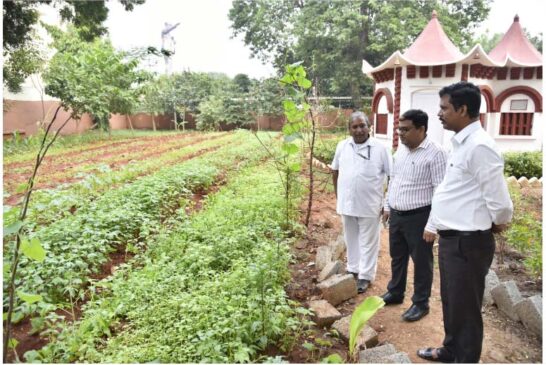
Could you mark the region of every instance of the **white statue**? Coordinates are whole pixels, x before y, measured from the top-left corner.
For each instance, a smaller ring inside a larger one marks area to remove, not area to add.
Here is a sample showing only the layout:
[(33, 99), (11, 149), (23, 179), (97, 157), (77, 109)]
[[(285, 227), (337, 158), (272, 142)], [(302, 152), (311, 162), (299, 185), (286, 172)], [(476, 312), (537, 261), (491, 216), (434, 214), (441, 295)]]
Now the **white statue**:
[(161, 49), (164, 55), (165, 64), (166, 70), (166, 74), (169, 74), (171, 70), (171, 57), (175, 52), (176, 46), (176, 42), (173, 35), (171, 33), (180, 23), (173, 25), (167, 22), (164, 23), (165, 26), (161, 33), (162, 41)]

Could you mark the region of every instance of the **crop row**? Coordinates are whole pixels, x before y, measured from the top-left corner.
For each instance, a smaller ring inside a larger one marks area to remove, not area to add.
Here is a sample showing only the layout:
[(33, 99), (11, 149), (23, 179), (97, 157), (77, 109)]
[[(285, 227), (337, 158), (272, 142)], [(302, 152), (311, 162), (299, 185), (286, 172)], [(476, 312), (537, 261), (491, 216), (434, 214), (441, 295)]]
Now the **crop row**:
[[(153, 140), (162, 137), (170, 138), (181, 134), (178, 132), (169, 132), (165, 131), (157, 132), (137, 130), (133, 132), (118, 130), (108, 134), (98, 131), (88, 131), (84, 134), (80, 135), (72, 135), (60, 136), (51, 147), (48, 153), (48, 158), (55, 158), (59, 156), (74, 154), (120, 145), (132, 143), (136, 140)], [(9, 140), (4, 143), (4, 162), (6, 165), (13, 164), (18, 164), (19, 162), (32, 161), (35, 157), (42, 139), (43, 134), (31, 136), (17, 141), (13, 140)]]
[(100, 283), (105, 289), (85, 306), (82, 320), (74, 326), (68, 325), (59, 335), (55, 334), (50, 343), (39, 352), (33, 351), (27, 354), (27, 360), (47, 362), (180, 363), (202, 362), (213, 363), (248, 362), (254, 360), (271, 343), (289, 346), (292, 338), (289, 334), (303, 325), (294, 313), (305, 309), (295, 307), (287, 300), (283, 285), (289, 280), (287, 238), (282, 229), (284, 210), (283, 191), (276, 174), (269, 164), (243, 171), (218, 193), (211, 197), (205, 210), (178, 224), (174, 230), (157, 236), (147, 251), (135, 258), (135, 266), (116, 271), (115, 275)]
[[(42, 294), (47, 302), (59, 303), (65, 301), (83, 299), (85, 287), (89, 280), (89, 276), (98, 272), (100, 265), (107, 261), (109, 253), (115, 250), (117, 246), (138, 246), (159, 229), (161, 222), (179, 207), (184, 205), (193, 192), (207, 188), (222, 171), (231, 168), (238, 160), (242, 165), (257, 161), (264, 154), (258, 149), (258, 144), (249, 133), (239, 133), (241, 144), (236, 147), (225, 147), (210, 155), (194, 159), (141, 178), (118, 189), (105, 192), (101, 197), (82, 207), (77, 215), (69, 215), (45, 227), (35, 227), (36, 231), (29, 233), (30, 238), (37, 237), (48, 254), (46, 258), (41, 264), (21, 256), (17, 286), (25, 292), (38, 293)], [(40, 304), (23, 304), (20, 309), (27, 313), (37, 311)], [(4, 259), (9, 260), (13, 243), (9, 243)]]
[[(104, 143), (99, 146), (83, 146), (78, 149), (70, 149), (54, 156), (47, 156), (44, 160), (42, 165), (46, 167), (68, 166), (77, 168), (81, 165), (86, 165), (89, 160), (97, 160), (115, 162), (119, 160), (136, 158), (146, 152), (168, 149), (174, 147), (187, 144), (202, 139), (206, 136), (192, 133), (182, 133), (177, 135), (149, 137), (145, 138), (136, 138), (124, 141), (116, 141), (108, 143)], [(11, 173), (24, 173), (32, 170), (35, 156), (24, 161), (5, 164), (5, 168)], [(224, 133), (210, 133), (205, 137), (212, 138), (222, 135)]]
[(201, 143), (184, 147), (170, 152), (149, 160), (127, 164), (122, 169), (113, 171), (107, 168), (100, 174), (89, 174), (81, 180), (67, 186), (62, 185), (54, 189), (39, 190), (34, 192), (28, 215), (28, 220), (32, 226), (38, 225), (43, 226), (72, 214), (102, 195), (105, 191), (110, 190), (131, 182), (142, 176), (151, 174), (158, 170), (165, 168), (193, 155), (205, 153), (223, 145), (231, 143), (237, 139), (237, 135), (231, 134), (218, 139), (208, 140)]
[[(40, 168), (41, 172), (34, 183), (40, 186), (54, 186), (61, 183), (77, 180), (89, 173), (98, 173), (112, 169), (118, 169), (129, 163), (153, 158), (187, 146), (201, 142), (206, 139), (216, 139), (222, 134), (216, 134), (191, 138), (186, 137), (166, 142), (161, 140), (144, 142), (140, 143), (136, 140), (131, 144), (113, 151), (93, 151), (83, 154), (67, 154), (55, 160), (44, 161)], [(6, 166), (4, 170), (4, 191), (13, 194), (19, 184), (25, 182), (32, 171), (33, 163), (26, 163), (20, 167)]]

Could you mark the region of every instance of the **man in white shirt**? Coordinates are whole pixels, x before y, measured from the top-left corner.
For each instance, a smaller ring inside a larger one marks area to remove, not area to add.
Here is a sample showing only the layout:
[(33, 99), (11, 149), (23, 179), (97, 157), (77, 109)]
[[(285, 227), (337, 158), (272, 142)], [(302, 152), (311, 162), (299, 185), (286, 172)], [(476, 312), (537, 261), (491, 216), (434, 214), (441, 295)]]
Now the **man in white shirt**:
[(424, 236), (425, 240), (432, 241), (437, 233), (439, 234), (439, 261), (442, 305), (445, 335), (443, 347), (422, 349), (417, 352), (418, 356), (428, 360), (445, 362), (478, 363), (480, 359), (483, 339), (483, 325), (481, 311), (486, 276), (495, 253), (495, 242), (493, 234), (505, 230), (512, 217), (513, 207), (503, 173), (504, 162), (492, 138), (482, 129), (478, 118), (481, 99), (480, 89), (471, 83), (460, 82), (443, 88), (440, 92), (440, 110), (438, 115), (445, 129), (456, 132), (452, 138), (453, 150), (449, 158), (445, 178), (436, 190), (432, 201), (431, 218), (432, 228), (427, 227)]
[(406, 287), (408, 263), (410, 256), (414, 264), (414, 290), (412, 298), (413, 305), (402, 315), (402, 319), (410, 322), (419, 320), (429, 313), (429, 300), (433, 278), (433, 259), (432, 242), (426, 242), (423, 238), (423, 233), (428, 222), (434, 190), (443, 180), (446, 168), (447, 154), (442, 147), (427, 137), (428, 116), (424, 111), (412, 109), (405, 112), (400, 118), (398, 130), (401, 143), (395, 155), (383, 214), (384, 220), (390, 220), (389, 235), (389, 250), (391, 258), (391, 279), (388, 284), (387, 291), (382, 297), (386, 305), (403, 303)]
[(389, 152), (385, 146), (373, 138), (369, 136), (369, 120), (362, 112), (356, 112), (351, 115), (349, 126), (350, 137), (342, 141), (338, 144), (332, 164), (334, 186), (337, 199), (337, 213), (342, 216), (347, 253), (347, 271), (357, 277), (357, 288), (359, 293), (363, 293), (375, 278), (379, 248), (379, 240), (380, 222), (386, 177), (390, 174), (391, 157)]

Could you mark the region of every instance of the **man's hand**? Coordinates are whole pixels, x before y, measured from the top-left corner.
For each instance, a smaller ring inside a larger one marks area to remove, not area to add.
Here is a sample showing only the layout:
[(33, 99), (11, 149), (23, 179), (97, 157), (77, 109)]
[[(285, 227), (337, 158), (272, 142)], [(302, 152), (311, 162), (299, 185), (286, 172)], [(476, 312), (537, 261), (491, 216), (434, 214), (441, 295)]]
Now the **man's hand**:
[(435, 240), (438, 234), (430, 232), (426, 230), (424, 230), (423, 237), (424, 240), (428, 243), (432, 244)]
[(388, 221), (390, 216), (390, 212), (388, 211), (383, 211), (382, 220), (383, 225), (386, 226), (386, 225)]
[(508, 228), (508, 224), (501, 224), (497, 225), (493, 223), (491, 229), (493, 233), (499, 233), (507, 229)]

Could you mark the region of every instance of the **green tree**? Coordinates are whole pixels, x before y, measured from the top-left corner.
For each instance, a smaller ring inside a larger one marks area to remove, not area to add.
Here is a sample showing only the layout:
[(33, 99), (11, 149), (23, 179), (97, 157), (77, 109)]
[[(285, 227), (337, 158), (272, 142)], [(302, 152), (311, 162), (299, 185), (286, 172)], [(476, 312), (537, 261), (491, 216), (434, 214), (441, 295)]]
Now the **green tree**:
[(248, 93), (250, 89), (252, 82), (248, 76), (249, 75), (243, 74), (238, 74), (234, 77), (233, 81), (237, 87), (240, 92), (244, 93)]
[(362, 75), (361, 68), (363, 59), (377, 66), (396, 50), (404, 50), (416, 38), (430, 19), (432, 11), (436, 10), (447, 34), (464, 51), (472, 45), (472, 32), (488, 14), (490, 0), (398, 0), (325, 1), (315, 0), (304, 1), (282, 0), (235, 0), (229, 13), (234, 35), (242, 34), (246, 45), (250, 46), (253, 55), (265, 61), (271, 61), (280, 72), (285, 64), (301, 59), (318, 94), (351, 95), (357, 107), (362, 105), (360, 95), (371, 93), (371, 82)]
[[(4, 85), (12, 92), (19, 92), (22, 84), (27, 77), (39, 71), (45, 60), (43, 55), (39, 50), (40, 39), (36, 36), (35, 26), (40, 18), (36, 7), (41, 4), (48, 4), (58, 9), (62, 20), (73, 24), (77, 27), (82, 29), (81, 35), (87, 41), (91, 41), (96, 37), (106, 34), (108, 30), (101, 24), (107, 19), (108, 9), (104, 1), (53, 0), (43, 0), (27, 1), (16, 0), (3, 2), (3, 54), (5, 62), (3, 68)], [(145, 2), (145, 0), (119, 0), (127, 11), (133, 10), (134, 6)]]
[(73, 116), (78, 119), (83, 113), (90, 113), (104, 130), (108, 129), (110, 114), (115, 113), (126, 113), (131, 109), (140, 91), (136, 86), (144, 81), (144, 74), (136, 70), (138, 63), (137, 59), (127, 59), (125, 53), (116, 51), (109, 41), (97, 38), (92, 42), (86, 42), (81, 38), (80, 31), (71, 26), (66, 33), (52, 26), (46, 26), (54, 40), (52, 45), (57, 51), (51, 60), (43, 75), (46, 85), (45, 89), (47, 94), (60, 99), (64, 109), (70, 109)]
[[(487, 31), (480, 35), (475, 39), (475, 43), (480, 43), (483, 49), (488, 53), (500, 42), (504, 35), (504, 33), (499, 33), (491, 34)], [(529, 33), (524, 27), (523, 29), (525, 34), (531, 43), (538, 51), (542, 53), (542, 32), (534, 36)]]

